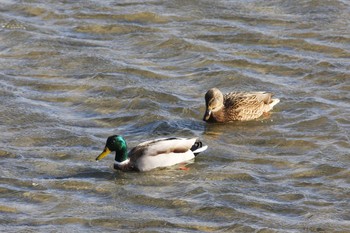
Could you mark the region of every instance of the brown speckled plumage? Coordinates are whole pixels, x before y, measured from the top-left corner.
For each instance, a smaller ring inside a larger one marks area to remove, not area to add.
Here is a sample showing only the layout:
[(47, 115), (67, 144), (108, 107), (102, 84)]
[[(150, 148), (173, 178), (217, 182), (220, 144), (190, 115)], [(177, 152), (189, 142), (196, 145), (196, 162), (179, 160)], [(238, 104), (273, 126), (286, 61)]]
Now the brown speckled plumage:
[(242, 121), (246, 121), (255, 119), (270, 111), (280, 100), (278, 99), (273, 99), (271, 93), (261, 92), (231, 92), (224, 95), (217, 88), (213, 88), (207, 91), (205, 96), (206, 106), (206, 111), (203, 120), (209, 122), (219, 122)]

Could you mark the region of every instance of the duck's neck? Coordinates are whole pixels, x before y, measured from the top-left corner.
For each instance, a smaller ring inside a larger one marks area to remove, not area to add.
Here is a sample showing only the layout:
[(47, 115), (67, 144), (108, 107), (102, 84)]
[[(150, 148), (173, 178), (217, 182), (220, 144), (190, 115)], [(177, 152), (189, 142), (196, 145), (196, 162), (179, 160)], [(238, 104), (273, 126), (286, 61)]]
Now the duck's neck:
[(214, 112), (212, 112), (211, 119), (208, 119), (214, 122), (225, 122), (225, 113), (226, 113), (224, 108), (223, 107), (219, 110)]
[(127, 146), (125, 143), (124, 145), (122, 145), (119, 149), (115, 151), (115, 161), (119, 163), (120, 163), (127, 160), (128, 159)]
[(128, 159), (123, 161), (124, 162), (119, 162), (115, 161), (114, 165), (114, 169), (125, 171), (129, 171), (136, 170), (132, 163), (131, 162), (129, 158)]
[(119, 162), (115, 161), (114, 165), (114, 169), (125, 171), (139, 171), (139, 170), (132, 161), (129, 158), (121, 162)]

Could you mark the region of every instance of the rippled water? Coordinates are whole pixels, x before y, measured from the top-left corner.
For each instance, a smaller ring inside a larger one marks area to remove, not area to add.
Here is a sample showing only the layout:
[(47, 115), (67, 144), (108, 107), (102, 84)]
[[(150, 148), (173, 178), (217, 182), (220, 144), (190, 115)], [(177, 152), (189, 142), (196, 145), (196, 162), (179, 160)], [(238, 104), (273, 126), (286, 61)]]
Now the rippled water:
[[(131, 232), (350, 232), (350, 193), (349, 188), (350, 136), (350, 2), (343, 0), (253, 1), (150, 1), (20, 1), (2, 0), (0, 12), (0, 131), (1, 178), (0, 183), (0, 231), (5, 232), (89, 232), (108, 231)], [(131, 147), (145, 140), (165, 136), (197, 136), (210, 146), (208, 150), (196, 158), (194, 163), (188, 165), (189, 171), (179, 170), (177, 166), (143, 173), (124, 173), (112, 170), (113, 155), (97, 164), (94, 160), (103, 147), (106, 137), (112, 134), (123, 134)], [(204, 113), (204, 94), (210, 87), (217, 87), (225, 92), (235, 90), (261, 90), (274, 92), (281, 101), (269, 118), (229, 124), (206, 124), (200, 120)]]

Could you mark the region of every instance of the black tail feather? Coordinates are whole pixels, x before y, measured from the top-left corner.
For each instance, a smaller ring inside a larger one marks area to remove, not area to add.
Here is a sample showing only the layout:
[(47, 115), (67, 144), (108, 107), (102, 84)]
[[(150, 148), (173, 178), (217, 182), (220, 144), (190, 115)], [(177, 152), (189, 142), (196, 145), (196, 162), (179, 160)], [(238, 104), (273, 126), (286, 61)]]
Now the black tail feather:
[[(202, 142), (197, 139), (195, 143), (193, 145), (190, 150), (193, 151), (197, 150), (197, 149), (202, 147), (203, 146)], [(200, 153), (194, 153), (195, 156), (199, 154)]]

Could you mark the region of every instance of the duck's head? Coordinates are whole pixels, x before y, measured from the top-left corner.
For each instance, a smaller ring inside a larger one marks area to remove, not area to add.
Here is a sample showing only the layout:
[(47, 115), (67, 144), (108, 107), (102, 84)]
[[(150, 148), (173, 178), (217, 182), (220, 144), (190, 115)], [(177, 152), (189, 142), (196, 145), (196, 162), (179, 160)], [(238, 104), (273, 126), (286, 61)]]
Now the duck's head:
[(223, 106), (223, 102), (224, 100), (223, 95), (220, 90), (216, 88), (211, 88), (213, 89), (208, 90), (206, 94), (205, 93), (206, 110), (203, 119), (204, 121), (208, 121), (209, 120), (212, 113), (213, 112), (220, 110)]
[(115, 156), (115, 160), (118, 162), (123, 162), (123, 161), (128, 159), (127, 149), (127, 145), (125, 140), (122, 136), (118, 135), (114, 135), (109, 137), (108, 136), (105, 147), (103, 151), (96, 159), (97, 161), (102, 159), (112, 152), (114, 151), (116, 152)]

